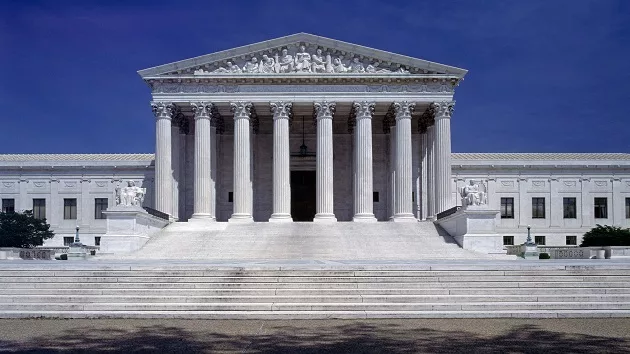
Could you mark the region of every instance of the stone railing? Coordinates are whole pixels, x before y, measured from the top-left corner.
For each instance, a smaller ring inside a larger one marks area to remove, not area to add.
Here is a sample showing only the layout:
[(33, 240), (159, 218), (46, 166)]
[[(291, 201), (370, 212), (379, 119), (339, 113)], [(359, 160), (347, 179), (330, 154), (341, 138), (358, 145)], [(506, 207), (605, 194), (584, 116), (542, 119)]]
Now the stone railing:
[(169, 215), (158, 210), (148, 207), (143, 207), (146, 212), (151, 215), (167, 221), (169, 221)]
[[(601, 252), (603, 251), (603, 257), (607, 259), (614, 258), (630, 258), (630, 246), (615, 246), (589, 247), (567, 246), (538, 246), (539, 253), (546, 253), (550, 255), (551, 259), (582, 259), (599, 258), (602, 256)], [(519, 255), (521, 251), (521, 245), (512, 245), (508, 246), (504, 246), (508, 255)]]

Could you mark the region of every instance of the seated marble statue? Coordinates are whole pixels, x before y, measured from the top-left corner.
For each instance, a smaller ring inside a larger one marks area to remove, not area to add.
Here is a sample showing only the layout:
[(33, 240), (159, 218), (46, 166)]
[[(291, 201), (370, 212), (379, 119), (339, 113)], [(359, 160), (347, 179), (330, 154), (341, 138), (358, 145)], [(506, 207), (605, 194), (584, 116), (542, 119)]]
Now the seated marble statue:
[(246, 62), (243, 66), (243, 72), (248, 73), (257, 73), (259, 70), (259, 65), (258, 61), (256, 57), (253, 57), (251, 60)]
[(333, 62), (333, 69), (335, 73), (344, 73), (348, 71), (348, 69), (344, 64), (341, 59), (341, 58), (337, 57), (339, 58), (335, 58)]
[(355, 57), (352, 62), (350, 66), (350, 71), (354, 73), (364, 73), (365, 71), (364, 65), (360, 62), (359, 58), (357, 58)]
[(483, 205), (487, 204), (487, 194), (485, 186), (481, 181), (478, 185), (475, 180), (470, 180), (469, 185), (467, 185), (461, 189), (462, 205), (465, 206), (469, 206), (471, 205), (476, 206)]
[(146, 188), (142, 188), (135, 186), (135, 181), (129, 180), (126, 187), (118, 188), (117, 191), (117, 195), (116, 199), (117, 205), (128, 206), (142, 206), (143, 201), (146, 193)]
[(306, 51), (304, 46), (300, 46), (300, 52), (296, 53), (295, 60), (295, 70), (298, 72), (311, 72), (311, 55), (307, 52)]
[(289, 54), (287, 49), (283, 49), (282, 52), (282, 57), (281, 57), (277, 60), (278, 64), (278, 72), (283, 73), (289, 72), (293, 72), (294, 70), (294, 63), (293, 58), (294, 57)]
[(239, 65), (235, 65), (230, 61), (226, 62), (227, 68), (221, 67), (213, 71), (215, 73), (240, 73), (243, 71), (237, 66)]
[(391, 71), (387, 69), (385, 69), (379, 68), (379, 63), (377, 62), (373, 63), (375, 64), (371, 64), (367, 66), (366, 71), (368, 73), (391, 73)]
[(311, 68), (312, 72), (321, 73), (322, 73), (327, 71), (326, 67), (327, 65), (326, 60), (323, 56), (322, 54), (322, 50), (318, 48), (315, 52), (317, 53), (312, 55), (312, 63)]
[(259, 69), (260, 73), (271, 73), (275, 72), (275, 59), (268, 57), (265, 53), (262, 57), (261, 63), (259, 65)]

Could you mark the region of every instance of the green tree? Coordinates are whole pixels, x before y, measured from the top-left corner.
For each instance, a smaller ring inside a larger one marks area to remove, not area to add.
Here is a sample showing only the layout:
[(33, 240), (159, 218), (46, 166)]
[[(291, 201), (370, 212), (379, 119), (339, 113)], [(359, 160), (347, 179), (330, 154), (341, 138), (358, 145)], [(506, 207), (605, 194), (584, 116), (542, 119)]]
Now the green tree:
[(597, 224), (596, 227), (585, 233), (581, 247), (596, 246), (630, 246), (630, 229), (625, 229), (618, 227)]
[(54, 234), (50, 229), (50, 225), (46, 223), (45, 219), (41, 220), (34, 217), (31, 210), (27, 210), (22, 212), (18, 212), (0, 213), (0, 247), (6, 247), (29, 248), (42, 245), (45, 239), (53, 238)]

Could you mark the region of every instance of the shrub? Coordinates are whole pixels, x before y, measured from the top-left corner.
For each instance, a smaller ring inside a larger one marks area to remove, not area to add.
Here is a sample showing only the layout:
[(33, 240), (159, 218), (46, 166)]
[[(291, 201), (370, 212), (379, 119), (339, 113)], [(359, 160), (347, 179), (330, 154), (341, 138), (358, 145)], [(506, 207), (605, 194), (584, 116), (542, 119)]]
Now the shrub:
[(582, 242), (581, 247), (596, 246), (630, 246), (630, 229), (624, 229), (619, 227), (597, 224), (596, 227), (585, 233)]
[(31, 210), (27, 210), (22, 212), (18, 212), (0, 213), (0, 247), (30, 248), (42, 245), (45, 240), (53, 237), (54, 235), (46, 221), (35, 218)]
[(549, 259), (551, 258), (549, 254), (544, 252), (539, 254), (539, 259)]

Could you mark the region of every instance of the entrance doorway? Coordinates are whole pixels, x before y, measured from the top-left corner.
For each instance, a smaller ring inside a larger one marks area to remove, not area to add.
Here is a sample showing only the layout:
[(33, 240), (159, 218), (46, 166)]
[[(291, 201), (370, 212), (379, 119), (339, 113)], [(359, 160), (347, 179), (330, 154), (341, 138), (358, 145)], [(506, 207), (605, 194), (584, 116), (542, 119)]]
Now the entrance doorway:
[(313, 221), (316, 211), (316, 171), (291, 171), (291, 216), (294, 221)]

